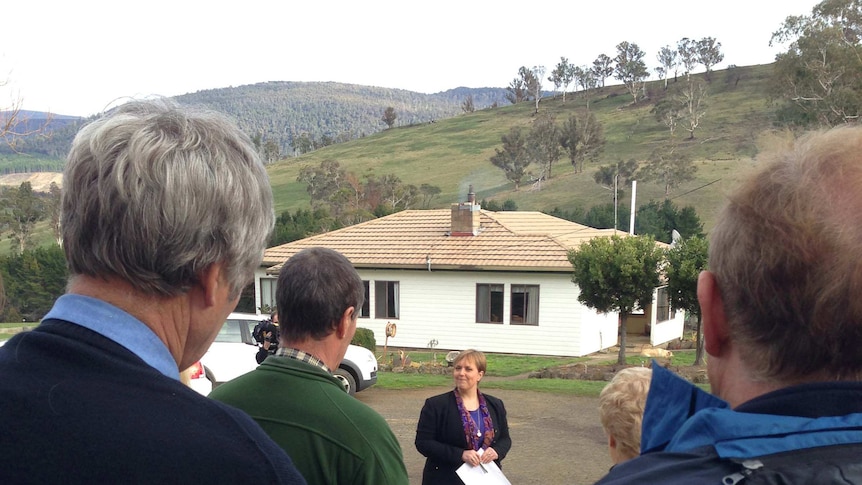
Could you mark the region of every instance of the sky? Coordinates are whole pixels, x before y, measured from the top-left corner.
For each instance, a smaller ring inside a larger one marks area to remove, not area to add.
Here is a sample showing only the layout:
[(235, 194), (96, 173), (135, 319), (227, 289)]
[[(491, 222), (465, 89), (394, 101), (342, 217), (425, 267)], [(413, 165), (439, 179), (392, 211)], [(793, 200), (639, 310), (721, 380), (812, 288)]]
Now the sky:
[[(563, 56), (576, 65), (590, 65), (599, 54), (616, 55), (615, 46), (623, 41), (639, 44), (651, 73), (658, 64), (656, 54), (665, 44), (674, 47), (681, 38), (715, 37), (726, 58), (716, 68), (770, 63), (786, 47), (769, 47), (770, 38), (788, 15), (809, 15), (818, 0), (725, 0), (721, 2), (692, 0), (620, 1), (551, 0), (539, 3), (492, 0), (396, 0), (306, 0), (278, 2), (263, 0), (224, 2), (193, 0), (149, 0), (145, 2), (109, 2), (102, 0), (11, 0), (2, 7), (3, 24), (0, 50), (0, 111), (16, 104), (24, 109), (87, 117), (133, 99), (178, 95), (204, 90), (273, 81), (338, 82), (434, 93), (458, 87), (506, 87), (517, 75), (519, 67), (546, 66), (546, 78)], [(545, 80), (545, 88), (552, 91), (553, 85)]]

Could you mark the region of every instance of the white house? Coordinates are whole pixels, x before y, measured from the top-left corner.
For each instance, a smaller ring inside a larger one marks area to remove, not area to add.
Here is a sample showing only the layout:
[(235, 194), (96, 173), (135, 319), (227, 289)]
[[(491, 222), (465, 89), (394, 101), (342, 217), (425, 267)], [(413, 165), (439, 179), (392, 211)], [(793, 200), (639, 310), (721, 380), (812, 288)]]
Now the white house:
[[(372, 329), (378, 344), (383, 344), (388, 323), (396, 324), (396, 336), (389, 339), (389, 346), (454, 350), (476, 348), (490, 352), (564, 356), (582, 356), (618, 344), (618, 314), (601, 314), (577, 302), (578, 288), (571, 280), (572, 268), (566, 253), (588, 239), (612, 235), (614, 230), (592, 228), (537, 212), (493, 212), (482, 209), (472, 200), (452, 205), (451, 210), (409, 210), (268, 249), (255, 279), (256, 306), (274, 305), (276, 278), (281, 265), (291, 256), (305, 247), (324, 246), (341, 252), (352, 262), (365, 283), (366, 301), (357, 326)], [(643, 315), (630, 317), (629, 328), (639, 332), (650, 328), (654, 345), (682, 336), (683, 313), (669, 311), (665, 292), (658, 288), (655, 295), (665, 303), (647, 307)]]

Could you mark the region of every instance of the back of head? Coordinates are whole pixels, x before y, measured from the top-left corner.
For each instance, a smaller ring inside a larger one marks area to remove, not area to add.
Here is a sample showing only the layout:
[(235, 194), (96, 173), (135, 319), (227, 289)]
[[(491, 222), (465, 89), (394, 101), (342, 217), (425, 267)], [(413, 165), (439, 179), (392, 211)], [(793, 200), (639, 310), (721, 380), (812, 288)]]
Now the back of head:
[(652, 374), (650, 369), (642, 367), (633, 367), (619, 370), (609, 384), (604, 387), (600, 394), (600, 419), (605, 432), (616, 440), (616, 453), (619, 458), (624, 459), (634, 458), (640, 454), (641, 429), (645, 404)]
[(217, 113), (185, 109), (164, 100), (124, 104), (81, 129), (74, 141), (65, 167), (61, 219), (63, 245), (71, 274), (120, 278), (147, 294), (174, 296), (182, 293), (196, 283), (200, 272), (213, 263), (224, 262), (231, 290), (237, 294), (249, 282), (254, 269), (259, 265), (274, 222), (271, 190), (266, 172), (250, 140), (231, 121)]
[(364, 302), (365, 296), (364, 286), (360, 277), (347, 258), (335, 251), (320, 246), (304, 249), (288, 259), (281, 269), (277, 283), (276, 298), (279, 315), (280, 336), (283, 340), (290, 343), (303, 341), (309, 339), (320, 340), (334, 331), (345, 310), (352, 306), (357, 313)]
[(709, 264), (721, 291), (731, 339), (740, 347), (741, 358), (755, 379), (791, 383), (812, 380), (837, 380), (862, 378), (862, 251), (862, 227), (856, 219), (862, 212), (862, 127), (845, 127), (806, 135), (785, 151), (774, 154), (759, 171), (733, 194), (710, 234)]

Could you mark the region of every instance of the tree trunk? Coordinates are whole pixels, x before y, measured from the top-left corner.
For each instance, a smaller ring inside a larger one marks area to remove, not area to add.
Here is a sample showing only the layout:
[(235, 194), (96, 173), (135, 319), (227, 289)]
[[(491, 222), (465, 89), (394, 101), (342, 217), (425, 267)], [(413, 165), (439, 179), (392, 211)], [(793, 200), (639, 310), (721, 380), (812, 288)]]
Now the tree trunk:
[(619, 326), (618, 334), (619, 338), (619, 343), (618, 364), (622, 365), (626, 364), (626, 325), (628, 316), (628, 312), (620, 311)]
[(696, 357), (694, 363), (695, 366), (702, 366), (704, 363), (703, 354), (704, 356), (704, 344), (702, 326), (702, 318), (700, 314), (697, 315), (696, 340)]

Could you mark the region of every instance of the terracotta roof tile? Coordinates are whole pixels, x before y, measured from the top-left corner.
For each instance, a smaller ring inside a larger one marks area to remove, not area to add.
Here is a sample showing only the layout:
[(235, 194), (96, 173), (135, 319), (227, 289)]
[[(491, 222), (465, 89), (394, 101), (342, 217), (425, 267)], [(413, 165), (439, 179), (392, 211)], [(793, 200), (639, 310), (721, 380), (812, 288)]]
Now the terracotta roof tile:
[(470, 269), (536, 271), (572, 271), (567, 256), (567, 251), (594, 237), (614, 235), (613, 229), (597, 229), (564, 220), (539, 212), (496, 212), (480, 210), (480, 229), (477, 235), (450, 236), (451, 211), (447, 209), (431, 210), (408, 210), (333, 231), (267, 249), (264, 256), (264, 266), (272, 266), (267, 272), (276, 273), (283, 262), (301, 249), (314, 246), (323, 246), (342, 252), (356, 267), (379, 268), (425, 269), (429, 260), (433, 269)]

